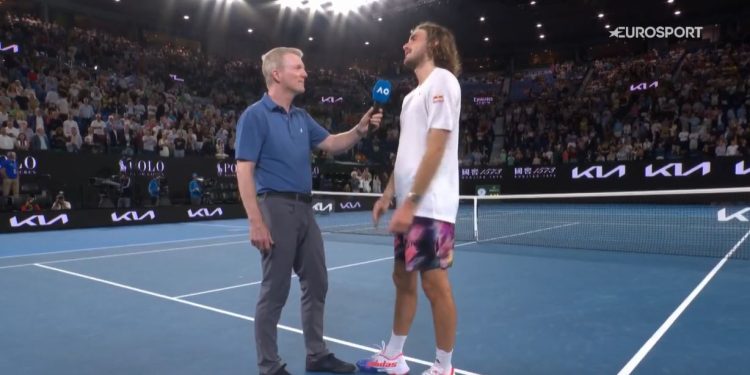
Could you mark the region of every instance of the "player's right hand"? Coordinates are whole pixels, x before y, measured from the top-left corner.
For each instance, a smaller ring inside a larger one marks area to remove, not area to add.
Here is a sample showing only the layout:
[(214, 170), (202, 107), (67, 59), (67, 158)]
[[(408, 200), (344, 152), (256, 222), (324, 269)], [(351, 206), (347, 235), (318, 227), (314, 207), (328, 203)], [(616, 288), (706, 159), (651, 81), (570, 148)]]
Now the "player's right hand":
[(262, 252), (267, 252), (271, 250), (274, 244), (274, 242), (268, 229), (265, 223), (261, 219), (256, 223), (252, 223), (250, 226), (250, 238), (252, 245), (259, 249)]
[(374, 227), (377, 228), (379, 223), (379, 221), (383, 214), (385, 214), (390, 206), (391, 201), (384, 199), (382, 197), (376, 201), (374, 205), (372, 215)]

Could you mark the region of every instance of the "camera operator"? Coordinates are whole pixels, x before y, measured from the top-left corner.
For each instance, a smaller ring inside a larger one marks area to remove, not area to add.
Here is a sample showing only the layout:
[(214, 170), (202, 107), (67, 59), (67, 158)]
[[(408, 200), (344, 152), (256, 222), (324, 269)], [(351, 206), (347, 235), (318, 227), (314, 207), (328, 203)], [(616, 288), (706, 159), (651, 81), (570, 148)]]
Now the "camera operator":
[(131, 184), (131, 178), (124, 172), (120, 173), (119, 182), (120, 185), (119, 190), (119, 197), (117, 203), (117, 208), (130, 208), (131, 206), (132, 189)]
[(65, 200), (64, 194), (61, 190), (56, 197), (56, 199), (51, 208), (51, 210), (70, 210), (71, 206), (70, 202)]
[(204, 180), (198, 176), (196, 172), (192, 174), (192, 179), (189, 183), (188, 189), (189, 187), (190, 201), (193, 206), (200, 205), (202, 202), (203, 188), (202, 184)]
[(157, 206), (159, 205), (161, 186), (161, 176), (156, 176), (149, 181), (148, 188), (147, 188), (151, 203), (152, 206)]

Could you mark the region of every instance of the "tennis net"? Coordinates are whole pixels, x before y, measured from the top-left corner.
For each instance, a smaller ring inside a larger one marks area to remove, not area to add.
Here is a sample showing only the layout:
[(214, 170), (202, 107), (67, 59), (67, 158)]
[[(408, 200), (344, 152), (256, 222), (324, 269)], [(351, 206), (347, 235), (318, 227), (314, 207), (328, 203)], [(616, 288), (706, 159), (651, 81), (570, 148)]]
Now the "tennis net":
[[(734, 247), (733, 258), (749, 259), (750, 255), (750, 242), (740, 242), (750, 231), (750, 188), (730, 188), (630, 192), (486, 196), (461, 196), (456, 223), (456, 240), (529, 246), (698, 256), (723, 257)], [(377, 235), (389, 235), (388, 225), (393, 209), (382, 218), (378, 229), (373, 226), (371, 209), (379, 194), (321, 192), (314, 192), (314, 209), (321, 214), (317, 220), (323, 232)]]

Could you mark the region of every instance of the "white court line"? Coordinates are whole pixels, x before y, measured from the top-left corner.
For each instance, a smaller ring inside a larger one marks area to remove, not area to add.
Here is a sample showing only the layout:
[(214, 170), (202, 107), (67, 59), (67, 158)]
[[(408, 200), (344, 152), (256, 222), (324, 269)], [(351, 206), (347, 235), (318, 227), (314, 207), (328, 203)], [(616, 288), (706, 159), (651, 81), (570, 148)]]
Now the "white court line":
[(97, 247), (76, 249), (57, 251), (42, 252), (30, 254), (3, 256), (0, 259), (6, 259), (24, 257), (28, 257), (40, 255), (56, 254), (60, 254), (74, 252), (80, 252), (98, 250), (112, 249), (144, 246), (174, 243), (195, 241), (202, 240), (226, 238), (244, 236), (244, 234), (238, 234), (234, 235), (227, 235), (203, 237), (175, 240), (139, 243), (120, 245)]
[(573, 222), (575, 223), (570, 223), (549, 227), (530, 231), (501, 236), (485, 239), (480, 240), (479, 242), (483, 242), (512, 237), (520, 236), (539, 232), (549, 230), (571, 226), (581, 224), (578, 222)]
[(750, 235), (750, 229), (729, 251), (704, 278), (676, 309), (657, 330), (646, 342), (640, 349), (618, 373), (618, 375), (629, 375), (639, 364), (667, 331), (718, 272), (739, 247)]
[[(240, 284), (227, 287), (209, 290), (188, 294), (173, 297), (179, 299), (200, 295), (229, 290), (243, 287), (257, 285), (263, 281), (256, 281), (250, 283)], [(391, 257), (387, 257), (381, 258), (350, 264), (329, 268), (326, 271), (330, 271), (352, 267), (362, 265), (378, 262), (386, 260), (393, 259), (392, 255)], [(298, 276), (294, 274), (290, 277), (295, 278)]]
[[(166, 300), (194, 307), (224, 315), (248, 321), (254, 321), (253, 317), (248, 316), (185, 300), (180, 299), (118, 283), (70, 271), (41, 264), (35, 264), (35, 266), (49, 270), (81, 278), (116, 287)], [(378, 353), (380, 349), (368, 347), (347, 341), (327, 336), (323, 336), (324, 340), (345, 346), (373, 353)], [(282, 330), (303, 335), (303, 330), (280, 324), (276, 326)], [(433, 363), (410, 357), (403, 357), (408, 361), (429, 366)], [(479, 375), (479, 374), (463, 370), (456, 369), (454, 373), (468, 375)]]
[[(256, 281), (254, 282), (241, 284), (220, 288), (209, 290), (188, 294), (172, 297), (179, 299), (201, 295), (229, 290), (249, 286), (258, 285), (263, 281)], [(367, 264), (393, 259), (391, 255), (390, 257), (379, 258), (377, 259), (350, 264), (329, 268), (326, 270), (331, 271), (346, 268)], [(460, 247), (477, 243), (476, 241), (472, 241), (455, 245), (454, 247)], [(290, 277), (294, 278), (297, 277), (295, 273)]]
[(30, 263), (6, 266), (0, 267), (0, 269), (4, 269), (24, 267), (39, 264), (52, 264), (86, 260), (97, 259), (111, 258), (128, 256), (137, 255), (158, 253), (176, 251), (190, 249), (228, 245), (240, 244), (249, 242), (249, 240), (240, 241), (224, 242), (208, 244), (188, 246), (163, 249), (116, 254), (75, 258), (71, 258), (45, 262)]
[[(179, 299), (218, 292), (239, 288), (256, 285), (258, 285), (263, 281), (256, 281), (254, 282), (241, 284), (220, 288), (198, 292), (172, 297)], [(377, 259), (350, 264), (329, 268), (328, 267), (327, 271), (331, 271), (346, 268), (367, 264), (394, 259), (391, 255), (390, 257), (379, 258)], [(455, 245), (454, 247), (459, 247), (473, 244), (478, 243), (474, 241), (472, 242), (468, 242)], [(297, 277), (295, 273), (291, 276), (293, 278)]]

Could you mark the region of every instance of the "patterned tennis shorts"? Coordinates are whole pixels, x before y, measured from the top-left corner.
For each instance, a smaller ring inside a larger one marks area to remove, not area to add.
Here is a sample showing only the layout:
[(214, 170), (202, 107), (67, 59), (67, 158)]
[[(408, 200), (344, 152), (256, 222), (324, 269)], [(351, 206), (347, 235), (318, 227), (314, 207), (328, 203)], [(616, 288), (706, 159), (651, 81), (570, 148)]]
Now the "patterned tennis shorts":
[(394, 243), (395, 259), (405, 261), (406, 271), (435, 269), (437, 268), (446, 269), (452, 266), (455, 235), (455, 224), (424, 217), (414, 217), (413, 223), (407, 233), (396, 235)]

